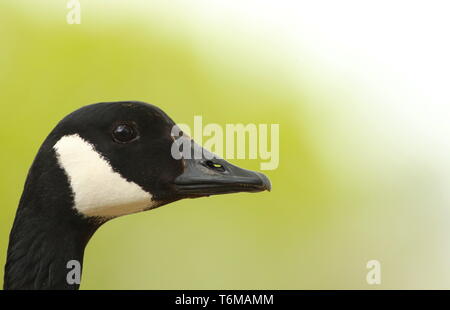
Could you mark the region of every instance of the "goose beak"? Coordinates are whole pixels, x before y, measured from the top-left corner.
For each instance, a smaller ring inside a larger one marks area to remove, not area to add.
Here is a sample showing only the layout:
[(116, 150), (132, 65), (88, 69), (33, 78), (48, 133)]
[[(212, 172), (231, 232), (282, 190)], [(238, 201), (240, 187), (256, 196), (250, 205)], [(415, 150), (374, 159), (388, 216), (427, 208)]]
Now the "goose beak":
[(196, 144), (192, 141), (192, 148), (196, 149), (196, 153), (201, 155), (196, 158), (192, 155), (190, 159), (183, 158), (185, 168), (183, 173), (176, 178), (174, 182), (175, 189), (178, 194), (184, 197), (199, 197), (213, 195), (243, 192), (258, 192), (267, 190), (271, 191), (271, 183), (267, 176), (259, 172), (244, 169), (234, 165), (220, 158)]

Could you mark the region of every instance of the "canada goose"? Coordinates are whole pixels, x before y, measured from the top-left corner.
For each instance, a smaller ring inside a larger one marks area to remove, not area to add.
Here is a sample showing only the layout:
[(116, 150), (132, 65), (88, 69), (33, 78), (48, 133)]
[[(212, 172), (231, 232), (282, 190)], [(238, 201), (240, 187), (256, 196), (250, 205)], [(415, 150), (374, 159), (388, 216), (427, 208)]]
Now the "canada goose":
[(82, 264), (84, 249), (92, 235), (102, 224), (115, 217), (151, 209), (182, 199), (237, 192), (256, 192), (271, 189), (270, 181), (265, 175), (237, 167), (222, 159), (212, 158), (210, 153), (192, 142), (192, 151), (202, 149), (202, 157), (175, 159), (172, 152), (173, 143), (179, 139), (191, 139), (180, 133), (179, 137), (173, 137), (174, 122), (159, 108), (143, 102), (128, 101), (124, 102), (98, 103), (83, 107), (70, 114), (60, 121), (41, 146), (29, 171), (10, 235), (4, 279), (4, 289), (79, 289), (79, 283), (69, 284), (67, 280), (67, 262), (75, 260)]

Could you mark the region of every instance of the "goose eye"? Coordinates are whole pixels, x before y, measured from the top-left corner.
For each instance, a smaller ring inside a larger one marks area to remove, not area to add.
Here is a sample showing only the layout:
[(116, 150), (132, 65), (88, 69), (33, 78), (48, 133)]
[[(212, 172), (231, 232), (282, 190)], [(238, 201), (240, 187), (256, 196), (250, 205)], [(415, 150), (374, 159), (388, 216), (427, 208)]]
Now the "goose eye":
[(118, 124), (113, 130), (112, 134), (115, 141), (121, 143), (126, 143), (134, 141), (137, 137), (137, 130), (132, 126), (128, 124)]

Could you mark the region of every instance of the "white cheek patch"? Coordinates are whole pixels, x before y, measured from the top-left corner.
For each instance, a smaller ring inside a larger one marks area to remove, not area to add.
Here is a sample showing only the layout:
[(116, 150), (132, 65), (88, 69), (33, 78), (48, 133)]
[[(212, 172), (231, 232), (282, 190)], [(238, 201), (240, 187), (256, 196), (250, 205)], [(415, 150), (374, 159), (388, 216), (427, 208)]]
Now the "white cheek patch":
[(62, 137), (53, 147), (57, 155), (59, 166), (64, 169), (68, 177), (74, 197), (74, 206), (77, 211), (87, 216), (105, 217), (109, 218), (142, 211), (157, 204), (152, 199), (152, 195), (144, 190), (134, 182), (129, 182), (118, 173), (114, 171), (106, 159), (97, 152), (91, 144), (84, 140), (77, 134)]

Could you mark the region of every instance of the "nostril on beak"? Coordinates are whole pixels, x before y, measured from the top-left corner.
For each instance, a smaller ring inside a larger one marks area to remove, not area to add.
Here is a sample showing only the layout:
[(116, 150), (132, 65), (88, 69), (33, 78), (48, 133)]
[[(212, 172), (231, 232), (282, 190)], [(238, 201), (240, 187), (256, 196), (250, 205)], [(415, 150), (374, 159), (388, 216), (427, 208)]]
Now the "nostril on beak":
[(215, 161), (209, 160), (205, 160), (203, 164), (208, 168), (215, 171), (220, 172), (225, 172), (225, 168), (222, 164), (214, 162)]

